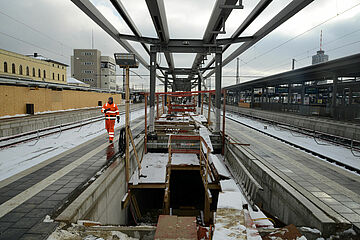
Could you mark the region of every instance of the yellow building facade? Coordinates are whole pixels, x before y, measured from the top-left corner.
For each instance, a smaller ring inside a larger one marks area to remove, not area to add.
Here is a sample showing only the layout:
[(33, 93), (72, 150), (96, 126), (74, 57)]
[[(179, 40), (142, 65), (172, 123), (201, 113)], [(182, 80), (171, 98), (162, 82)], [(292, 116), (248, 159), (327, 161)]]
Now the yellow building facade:
[(113, 96), (115, 104), (121, 104), (121, 94), (101, 92), (92, 91), (64, 90), (60, 91), (56, 89), (27, 87), (23, 86), (14, 86), (0, 85), (0, 100), (2, 104), (0, 104), (0, 116), (14, 115), (19, 114), (26, 114), (26, 104), (33, 104), (35, 113), (50, 111), (54, 111), (70, 109), (76, 109), (90, 107), (95, 107), (103, 104), (108, 101), (108, 97)]
[(19, 77), (33, 80), (37, 81), (67, 84), (66, 73), (66, 69), (67, 65), (62, 63), (51, 60), (41, 60), (1, 49), (0, 50), (0, 75), (6, 76)]

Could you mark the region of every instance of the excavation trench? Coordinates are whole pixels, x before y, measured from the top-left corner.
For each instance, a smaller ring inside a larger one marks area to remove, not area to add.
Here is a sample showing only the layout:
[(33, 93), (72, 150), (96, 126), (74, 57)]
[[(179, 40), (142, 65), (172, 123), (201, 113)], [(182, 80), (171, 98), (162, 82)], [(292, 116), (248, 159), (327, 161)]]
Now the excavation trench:
[[(147, 239), (140, 236), (153, 237), (156, 231), (155, 227), (150, 229), (128, 226), (145, 225), (155, 226), (158, 221), (160, 215), (192, 216), (196, 217), (197, 223), (205, 225), (214, 224), (214, 214), (217, 210), (221, 187), (219, 183), (222, 177), (210, 179), (206, 189), (200, 166), (196, 165), (175, 165), (169, 170), (168, 164), (160, 164), (161, 160), (154, 155), (152, 161), (157, 162), (152, 165), (146, 164), (146, 157), (152, 154), (167, 155), (163, 150), (158, 149), (153, 153), (144, 154), (144, 136), (142, 134), (134, 140), (139, 156), (143, 156), (141, 175), (139, 182), (130, 182), (128, 188), (125, 179), (124, 159), (118, 158), (57, 217), (57, 221), (69, 223), (75, 223), (79, 220), (89, 220), (99, 222), (103, 225), (113, 225), (127, 227), (122, 230), (131, 236)], [(231, 171), (231, 178), (237, 183), (244, 183), (241, 187), (244, 192), (253, 202), (245, 203), (243, 207), (252, 208), (248, 205), (255, 204), (262, 207), (265, 211), (274, 216), (286, 224), (294, 224), (298, 226), (307, 226), (319, 229), (325, 236), (347, 227), (332, 220), (324, 214), (320, 215), (313, 211), (317, 206), (304, 200), (304, 196), (294, 193), (294, 189), (266, 167), (252, 155), (248, 153), (244, 147), (230, 144), (226, 140), (225, 161), (227, 166)], [(130, 173), (137, 173), (137, 162), (131, 149), (130, 166)], [(200, 155), (193, 154), (192, 158), (197, 159)], [(153, 177), (161, 174), (160, 180)], [(151, 149), (152, 143), (148, 143), (148, 149)], [(161, 139), (153, 140), (160, 144)], [(215, 137), (214, 147), (218, 144)], [(152, 166), (156, 171), (149, 171)], [(162, 144), (168, 141), (164, 139)], [(177, 162), (174, 157), (173, 162)]]

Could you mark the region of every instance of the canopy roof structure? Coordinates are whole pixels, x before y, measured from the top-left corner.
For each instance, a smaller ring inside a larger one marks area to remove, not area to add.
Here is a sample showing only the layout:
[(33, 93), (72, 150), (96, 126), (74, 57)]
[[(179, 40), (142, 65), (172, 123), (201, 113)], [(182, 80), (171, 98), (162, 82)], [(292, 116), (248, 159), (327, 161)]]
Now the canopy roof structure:
[[(128, 41), (139, 42), (147, 54), (156, 53), (164, 53), (167, 66), (159, 66), (154, 57), (155, 72), (158, 69), (162, 75), (156, 75), (157, 78), (175, 91), (189, 91), (197, 85), (203, 84), (204, 79), (208, 78), (216, 72), (214, 64), (216, 61), (215, 57), (209, 61), (206, 66), (202, 66), (208, 55), (212, 53), (222, 54), (229, 49), (232, 44), (239, 43), (243, 43), (236, 49), (225, 59), (218, 58), (220, 67), (225, 66), (238, 56), (255, 44), (279, 26), (311, 3), (314, 0), (293, 0), (261, 28), (251, 36), (242, 36), (242, 34), (262, 13), (273, 0), (260, 0), (250, 13), (229, 38), (219, 38), (220, 35), (226, 33), (225, 28), (227, 20), (233, 10), (243, 9), (242, 0), (216, 0), (211, 15), (204, 33), (202, 39), (170, 39), (165, 6), (163, 0), (145, 0), (146, 6), (147, 7), (157, 34), (157, 38), (143, 36), (120, 0), (109, 0), (112, 4), (134, 35), (124, 34), (120, 33), (100, 12), (89, 0), (70, 0), (77, 6), (105, 31), (123, 47), (127, 52), (135, 54), (139, 63), (150, 70), (151, 62), (150, 64), (145, 60), (147, 56), (141, 56), (131, 45)], [(174, 62), (173, 53), (197, 53), (191, 67), (192, 68), (176, 68)]]

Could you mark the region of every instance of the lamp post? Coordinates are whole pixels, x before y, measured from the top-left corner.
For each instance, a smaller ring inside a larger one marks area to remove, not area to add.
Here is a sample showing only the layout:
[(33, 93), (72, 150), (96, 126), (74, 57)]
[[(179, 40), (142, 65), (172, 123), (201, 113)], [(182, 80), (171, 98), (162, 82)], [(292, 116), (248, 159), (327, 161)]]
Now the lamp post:
[(125, 69), (125, 125), (125, 132), (126, 138), (125, 142), (126, 146), (125, 151), (126, 181), (128, 185), (130, 178), (130, 152), (129, 150), (130, 140), (132, 141), (134, 152), (137, 158), (137, 159), (139, 166), (139, 170), (141, 168), (134, 142), (133, 141), (131, 134), (129, 118), (130, 108), (130, 104), (129, 106), (130, 101), (129, 80), (129, 74), (130, 68), (138, 68), (138, 64), (135, 58), (135, 54), (125, 53), (115, 53), (114, 55), (116, 63), (120, 66), (118, 67)]

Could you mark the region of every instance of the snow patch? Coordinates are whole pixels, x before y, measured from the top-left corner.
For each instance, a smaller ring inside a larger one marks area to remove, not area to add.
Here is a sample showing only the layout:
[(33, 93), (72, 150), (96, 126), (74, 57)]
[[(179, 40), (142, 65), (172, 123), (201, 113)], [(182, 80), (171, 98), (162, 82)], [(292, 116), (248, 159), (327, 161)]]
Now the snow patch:
[(308, 232), (321, 235), (321, 231), (315, 228), (314, 229), (309, 227), (300, 227), (300, 230), (304, 232)]
[[(34, 140), (16, 145), (8, 148), (4, 148), (0, 150), (0, 181), (1, 181), (38, 164), (62, 153), (70, 149), (101, 135), (106, 133), (104, 126), (104, 121), (98, 121), (88, 125), (64, 131), (60, 134), (55, 134), (40, 138), (39, 141)], [(144, 110), (139, 110), (131, 113), (131, 120), (144, 116)], [(116, 130), (125, 122), (124, 116), (121, 120), (120, 124), (116, 124)]]
[(45, 222), (54, 222), (53, 218), (52, 220), (51, 217), (48, 215), (46, 215), (44, 220), (42, 221)]

